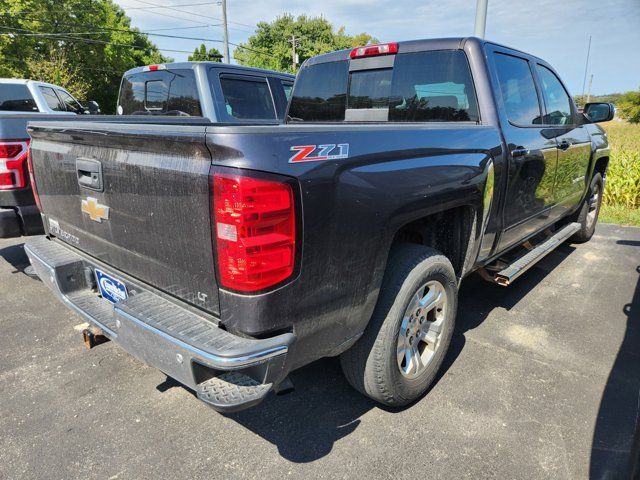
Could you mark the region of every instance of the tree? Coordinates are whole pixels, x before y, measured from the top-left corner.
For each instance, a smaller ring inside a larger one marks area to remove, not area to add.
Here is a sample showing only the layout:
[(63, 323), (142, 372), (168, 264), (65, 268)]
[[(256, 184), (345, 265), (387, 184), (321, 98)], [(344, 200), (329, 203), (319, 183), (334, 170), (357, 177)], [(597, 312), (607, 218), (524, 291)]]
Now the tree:
[(256, 31), (245, 44), (240, 44), (234, 51), (234, 58), (242, 65), (264, 68), (273, 70), (293, 72), (292, 39), (296, 38), (296, 52), (299, 58), (298, 66), (306, 59), (316, 55), (353, 47), (376, 43), (377, 39), (366, 33), (362, 33), (352, 36), (345, 33), (344, 26), (335, 31), (333, 25), (323, 17), (309, 17), (302, 15), (295, 18), (291, 15), (286, 14), (269, 23), (265, 22), (258, 23)]
[(121, 76), (127, 70), (136, 66), (169, 61), (146, 36), (131, 28), (131, 22), (122, 9), (110, 0), (3, 0), (0, 12), (0, 24), (3, 32), (12, 35), (0, 35), (0, 77), (15, 77), (41, 79), (63, 86), (81, 101), (94, 100), (100, 103), (103, 113), (114, 113)]
[(188, 61), (208, 61), (221, 62), (222, 56), (221, 52), (215, 48), (210, 48), (207, 52), (206, 45), (202, 44), (195, 49), (193, 54), (188, 56)]
[(81, 99), (85, 99), (88, 93), (89, 85), (83, 81), (81, 77), (68, 61), (62, 52), (55, 52), (51, 58), (43, 59), (27, 59), (27, 66), (32, 73), (30, 77), (31, 79), (62, 86), (67, 90), (75, 97)]
[(619, 98), (617, 105), (619, 116), (627, 120), (631, 123), (640, 123), (640, 90), (636, 91), (631, 91), (624, 94)]

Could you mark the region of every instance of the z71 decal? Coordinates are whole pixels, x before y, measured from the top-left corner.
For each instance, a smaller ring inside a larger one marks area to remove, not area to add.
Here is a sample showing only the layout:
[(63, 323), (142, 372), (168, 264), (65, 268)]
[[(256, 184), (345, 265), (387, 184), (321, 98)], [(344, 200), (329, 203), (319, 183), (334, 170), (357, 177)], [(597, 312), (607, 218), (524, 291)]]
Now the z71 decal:
[(293, 163), (313, 161), (319, 161), (343, 159), (348, 157), (349, 149), (349, 144), (327, 144), (323, 145), (312, 145), (292, 146), (289, 150), (296, 152), (289, 160), (289, 163)]

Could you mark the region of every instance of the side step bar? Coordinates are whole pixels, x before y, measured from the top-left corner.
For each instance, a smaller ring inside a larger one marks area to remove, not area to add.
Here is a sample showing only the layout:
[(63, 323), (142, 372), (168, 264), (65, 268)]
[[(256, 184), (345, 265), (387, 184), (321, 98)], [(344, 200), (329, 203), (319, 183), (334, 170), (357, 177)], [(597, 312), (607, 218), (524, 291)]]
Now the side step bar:
[(508, 286), (521, 275), (574, 234), (580, 229), (580, 224), (575, 222), (567, 225), (545, 241), (537, 246), (505, 268), (494, 274), (493, 281), (502, 286)]

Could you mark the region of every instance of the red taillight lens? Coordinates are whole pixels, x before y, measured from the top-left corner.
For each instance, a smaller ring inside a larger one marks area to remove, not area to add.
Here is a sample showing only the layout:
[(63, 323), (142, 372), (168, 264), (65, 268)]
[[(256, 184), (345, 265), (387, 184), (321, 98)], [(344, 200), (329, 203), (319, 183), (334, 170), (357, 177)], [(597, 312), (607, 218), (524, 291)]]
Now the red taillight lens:
[(379, 44), (360, 47), (353, 49), (350, 53), (350, 59), (358, 58), (376, 56), (383, 55), (396, 54), (398, 51), (398, 43), (393, 43)]
[(27, 159), (29, 140), (23, 141), (0, 142), (0, 190), (9, 190), (25, 188), (27, 185), (26, 178), (25, 163)]
[(30, 181), (32, 191), (35, 201), (38, 210), (42, 211), (41, 203), (34, 176), (33, 160), (29, 149), (27, 152), (27, 162), (28, 170)]
[(252, 292), (262, 290), (277, 284), (288, 278), (294, 271), (296, 231), (293, 189), (289, 183), (260, 179), (238, 175), (214, 174), (212, 184), (213, 191), (214, 233), (216, 238), (219, 276), (220, 286), (244, 292)]

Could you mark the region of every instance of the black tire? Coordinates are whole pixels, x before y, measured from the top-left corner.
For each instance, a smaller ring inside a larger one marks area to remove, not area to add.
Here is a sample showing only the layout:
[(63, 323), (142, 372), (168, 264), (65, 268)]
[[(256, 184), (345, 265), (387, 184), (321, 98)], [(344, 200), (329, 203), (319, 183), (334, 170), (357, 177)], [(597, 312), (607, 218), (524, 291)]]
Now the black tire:
[[(409, 404), (424, 394), (433, 381), (443, 361), (453, 335), (457, 306), (457, 282), (454, 270), (449, 260), (435, 249), (413, 244), (400, 244), (392, 250), (375, 310), (363, 335), (350, 349), (341, 355), (341, 363), (344, 374), (351, 385), (360, 392), (385, 405), (399, 407)], [(398, 339), (403, 318), (410, 302), (423, 285), (436, 281), (445, 289), (442, 312), (444, 321), (435, 352), (422, 371), (414, 378), (407, 378), (401, 371), (397, 351)]]
[[(590, 240), (594, 233), (596, 227), (603, 196), (604, 183), (600, 173), (596, 173), (593, 177), (586, 197), (581, 206), (575, 221), (580, 224), (580, 229), (569, 240), (574, 243), (584, 243)], [(589, 216), (590, 212), (595, 212), (595, 218)], [(593, 204), (594, 195), (597, 195), (597, 201)]]

